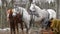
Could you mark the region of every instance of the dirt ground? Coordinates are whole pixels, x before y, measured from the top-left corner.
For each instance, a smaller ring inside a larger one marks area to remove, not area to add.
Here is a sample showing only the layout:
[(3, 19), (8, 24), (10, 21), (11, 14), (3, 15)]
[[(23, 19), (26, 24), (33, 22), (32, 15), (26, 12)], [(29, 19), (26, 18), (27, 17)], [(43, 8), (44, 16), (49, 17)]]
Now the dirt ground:
[[(48, 31), (45, 31), (43, 32), (41, 28), (38, 29), (30, 29), (29, 33), (30, 32), (30, 34), (46, 34), (47, 33), (48, 34), (49, 33)], [(10, 29), (0, 29), (0, 34), (10, 34)], [(19, 34), (22, 34), (22, 32), (21, 29), (19, 29)], [(24, 34), (26, 34), (26, 29), (24, 29)], [(51, 32), (51, 31), (50, 32)]]

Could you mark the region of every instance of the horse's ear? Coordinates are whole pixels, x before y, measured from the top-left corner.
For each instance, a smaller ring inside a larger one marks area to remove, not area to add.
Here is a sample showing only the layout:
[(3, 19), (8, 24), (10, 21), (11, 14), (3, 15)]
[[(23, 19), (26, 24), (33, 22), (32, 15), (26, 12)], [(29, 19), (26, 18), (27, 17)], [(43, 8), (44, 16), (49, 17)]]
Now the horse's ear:
[(12, 9), (10, 9), (10, 12), (13, 13)]
[(7, 12), (8, 13), (12, 13), (12, 9), (8, 9)]

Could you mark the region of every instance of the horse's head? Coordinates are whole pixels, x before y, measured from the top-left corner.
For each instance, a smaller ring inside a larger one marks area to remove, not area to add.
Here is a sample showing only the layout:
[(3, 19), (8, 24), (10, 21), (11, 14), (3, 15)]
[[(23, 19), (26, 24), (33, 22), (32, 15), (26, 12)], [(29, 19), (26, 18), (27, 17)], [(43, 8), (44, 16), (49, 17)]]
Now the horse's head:
[(7, 21), (9, 21), (9, 17), (12, 16), (12, 12), (13, 14), (12, 9), (8, 9), (6, 13), (7, 15)]
[(15, 16), (16, 16), (17, 12), (14, 8), (12, 11), (13, 11), (12, 15)]
[(11, 15), (16, 16), (18, 15), (16, 14), (23, 15), (23, 11), (26, 11), (21, 7), (17, 7), (12, 10), (13, 12), (13, 14)]
[(32, 3), (30, 7), (30, 10), (31, 14), (36, 16), (39, 17), (39, 13), (37, 12), (40, 10), (37, 10), (41, 8), (39, 8), (33, 3)]
[(30, 7), (30, 10), (34, 12), (35, 12), (36, 8), (35, 10), (35, 4), (32, 3)]
[(20, 11), (19, 7), (15, 7), (13, 10), (13, 14), (12, 15), (14, 16), (18, 14), (22, 15), (21, 14), (21, 9)]
[(7, 14), (12, 14), (12, 12), (13, 14), (12, 9), (8, 9), (7, 12)]

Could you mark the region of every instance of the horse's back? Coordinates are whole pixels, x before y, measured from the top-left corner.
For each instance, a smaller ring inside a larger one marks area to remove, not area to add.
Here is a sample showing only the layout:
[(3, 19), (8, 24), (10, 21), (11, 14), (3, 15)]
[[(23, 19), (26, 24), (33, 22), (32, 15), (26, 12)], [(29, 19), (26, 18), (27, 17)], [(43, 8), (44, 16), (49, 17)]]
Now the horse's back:
[(48, 18), (49, 17), (49, 13), (45, 10), (42, 10), (42, 13), (44, 17)]
[(47, 9), (47, 11), (48, 11), (50, 15), (50, 20), (52, 18), (56, 18), (56, 12), (52, 9)]

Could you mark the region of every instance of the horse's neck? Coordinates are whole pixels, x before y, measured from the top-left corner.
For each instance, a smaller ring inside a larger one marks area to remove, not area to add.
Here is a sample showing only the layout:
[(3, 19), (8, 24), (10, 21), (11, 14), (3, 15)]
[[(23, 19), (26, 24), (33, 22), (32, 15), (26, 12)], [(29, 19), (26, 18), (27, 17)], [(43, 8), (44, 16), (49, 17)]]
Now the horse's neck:
[(27, 10), (25, 8), (19, 7), (20, 10), (22, 10), (21, 14), (23, 11), (23, 15), (25, 15), (29, 16), (29, 14)]
[(41, 10), (42, 10), (39, 6), (35, 5), (36, 7), (37, 8)]
[(42, 11), (42, 9), (37, 6), (35, 6), (35, 8), (38, 13)]

